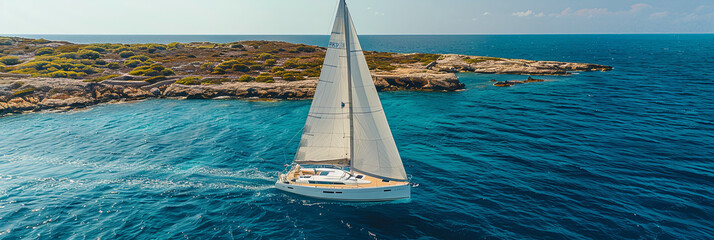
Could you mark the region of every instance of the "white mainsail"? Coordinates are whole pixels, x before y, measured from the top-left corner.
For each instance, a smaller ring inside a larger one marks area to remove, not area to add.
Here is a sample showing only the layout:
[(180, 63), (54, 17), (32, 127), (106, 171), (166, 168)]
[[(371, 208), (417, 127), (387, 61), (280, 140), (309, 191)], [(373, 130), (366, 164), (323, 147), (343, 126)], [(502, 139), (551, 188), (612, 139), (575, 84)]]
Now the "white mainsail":
[[(346, 106), (348, 102), (347, 64), (345, 47), (344, 11), (338, 11), (333, 27), (330, 42), (322, 68), (321, 74), (303, 132), (299, 148), (295, 157), (295, 162), (306, 163), (317, 163), (346, 165), (350, 156), (349, 137), (349, 110)], [(341, 2), (339, 8), (343, 8), (345, 4)]]
[(354, 170), (386, 179), (407, 180), (407, 176), (388, 124), (355, 30), (351, 17), (344, 1), (342, 0), (339, 5), (328, 48), (316, 91), (305, 126), (295, 161), (306, 164), (326, 164), (349, 165)]

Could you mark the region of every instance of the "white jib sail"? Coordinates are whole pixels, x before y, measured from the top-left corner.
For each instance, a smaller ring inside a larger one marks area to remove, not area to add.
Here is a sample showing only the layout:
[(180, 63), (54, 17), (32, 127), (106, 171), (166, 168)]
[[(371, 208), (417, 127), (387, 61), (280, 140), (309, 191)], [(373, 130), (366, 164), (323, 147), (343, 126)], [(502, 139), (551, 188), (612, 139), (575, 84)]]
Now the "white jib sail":
[[(329, 46), (315, 95), (305, 127), (298, 152), (295, 161), (304, 163), (313, 162), (328, 162), (344, 160), (351, 160), (350, 165), (354, 170), (379, 177), (396, 180), (408, 180), (405, 171), (375, 87), (363, 53), (350, 15), (343, 1), (340, 1), (335, 22), (333, 28)], [(350, 149), (349, 104), (353, 104), (352, 114), (354, 138), (353, 155), (354, 159), (350, 159)], [(348, 25), (350, 46), (345, 46), (345, 18)], [(351, 72), (352, 88), (352, 98), (350, 102), (348, 88), (348, 72)], [(345, 47), (349, 47), (350, 70), (347, 69), (347, 51)]]

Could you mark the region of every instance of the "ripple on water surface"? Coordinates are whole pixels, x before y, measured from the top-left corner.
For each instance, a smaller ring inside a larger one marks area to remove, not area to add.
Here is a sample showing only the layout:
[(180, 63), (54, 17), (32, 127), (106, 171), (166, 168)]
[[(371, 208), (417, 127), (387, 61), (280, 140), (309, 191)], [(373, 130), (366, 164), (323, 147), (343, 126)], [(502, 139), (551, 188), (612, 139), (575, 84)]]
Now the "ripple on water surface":
[[(397, 36), (367, 37), (365, 49), (417, 52), (457, 52), (467, 54), (552, 60), (592, 62), (615, 66), (612, 72), (542, 77), (551, 81), (497, 88), (488, 80), (516, 80), (524, 76), (460, 74), (469, 89), (451, 93), (392, 92), (380, 94), (408, 173), (420, 184), (410, 200), (382, 203), (343, 203), (303, 198), (274, 190), (273, 182), (291, 160), (310, 101), (283, 101), (279, 102), (150, 100), (125, 104), (103, 105), (82, 111), (30, 114), (0, 118), (0, 239), (32, 238), (85, 239), (251, 238), (274, 239), (320, 239), (337, 237), (387, 239), (422, 238), (433, 239), (502, 238), (685, 239), (707, 239), (714, 235), (714, 174), (712, 140), (714, 136), (714, 89), (712, 73), (700, 70), (713, 64), (711, 58), (701, 56), (714, 42), (714, 35), (693, 35), (617, 36), (587, 35), (579, 36)], [(680, 67), (673, 70), (660, 60), (665, 56)]]

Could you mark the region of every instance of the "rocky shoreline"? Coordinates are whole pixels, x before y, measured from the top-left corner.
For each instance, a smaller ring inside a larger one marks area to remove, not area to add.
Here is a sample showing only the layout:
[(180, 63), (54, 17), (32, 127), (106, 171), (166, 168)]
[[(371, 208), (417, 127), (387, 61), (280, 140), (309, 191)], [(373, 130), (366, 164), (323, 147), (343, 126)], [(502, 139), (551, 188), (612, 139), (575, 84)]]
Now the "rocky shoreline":
[[(0, 116), (14, 114), (47, 110), (55, 110), (64, 111), (82, 108), (103, 103), (131, 101), (156, 98), (201, 99), (275, 99), (292, 100), (309, 99), (313, 97), (317, 83), (317, 79), (311, 79), (296, 81), (284, 81), (271, 83), (257, 82), (230, 82), (212, 85), (190, 85), (176, 84), (178, 77), (151, 84), (143, 81), (107, 80), (98, 83), (64, 78), (44, 78), (8, 76), (0, 76)], [(453, 74), (381, 76), (375, 75), (375, 86), (381, 91), (415, 90), (422, 91), (454, 91), (464, 87)], [(10, 89), (23, 89), (14, 91)]]
[[(40, 39), (6, 38), (6, 44), (0, 47), (0, 116), (11, 114), (49, 110), (63, 111), (91, 106), (96, 104), (158, 98), (201, 99), (310, 99), (314, 94), (325, 48), (284, 42), (250, 41), (222, 44), (211, 43), (133, 44), (77, 44)], [(466, 87), (458, 79), (455, 73), (466, 72), (496, 74), (545, 75), (566, 75), (579, 71), (610, 71), (612, 67), (594, 64), (525, 60), (451, 54), (440, 54), (365, 52), (377, 91), (456, 91)]]

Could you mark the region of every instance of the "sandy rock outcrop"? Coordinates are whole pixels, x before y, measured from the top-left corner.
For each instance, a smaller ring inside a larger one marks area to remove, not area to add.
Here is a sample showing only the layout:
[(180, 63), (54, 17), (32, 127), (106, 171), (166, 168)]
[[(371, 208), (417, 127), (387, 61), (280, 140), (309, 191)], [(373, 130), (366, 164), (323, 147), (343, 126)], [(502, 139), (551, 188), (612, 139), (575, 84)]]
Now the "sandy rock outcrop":
[(601, 65), (585, 63), (577, 63), (550, 61), (535, 61), (520, 59), (512, 59), (472, 56), (452, 54), (444, 54), (429, 68), (443, 72), (472, 72), (477, 73), (500, 74), (542, 75), (568, 75), (572, 72), (583, 71), (611, 71), (613, 67)]

